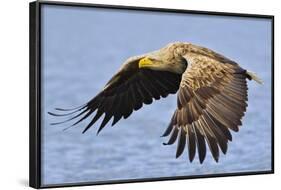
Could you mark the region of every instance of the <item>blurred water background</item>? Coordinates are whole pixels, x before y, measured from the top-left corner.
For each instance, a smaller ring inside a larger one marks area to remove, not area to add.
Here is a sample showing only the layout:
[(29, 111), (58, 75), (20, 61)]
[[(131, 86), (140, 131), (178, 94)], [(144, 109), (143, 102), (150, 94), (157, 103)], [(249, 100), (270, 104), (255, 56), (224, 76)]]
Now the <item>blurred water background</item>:
[[(263, 19), (200, 15), (149, 12), (139, 11), (126, 11), (90, 8), (44, 5), (42, 9), (42, 174), (42, 184), (53, 184), (102, 181), (107, 180), (133, 179), (225, 173), (252, 171), (263, 171), (271, 169), (271, 24), (269, 20)], [(221, 154), (219, 163), (214, 162), (209, 151), (203, 165), (199, 164), (197, 155), (193, 163), (189, 163), (186, 149), (180, 159), (175, 159), (176, 144), (172, 146), (162, 146), (168, 140), (160, 137), (165, 129), (176, 106), (176, 95), (171, 95), (148, 106), (144, 106), (140, 111), (133, 113), (127, 120), (122, 120), (113, 127), (108, 126), (96, 137), (96, 132), (99, 122), (85, 134), (81, 133), (88, 120), (69, 130), (63, 131), (70, 123), (51, 127), (50, 122), (56, 122), (61, 118), (55, 118), (46, 113), (57, 107), (73, 107), (83, 104), (97, 94), (125, 60), (131, 56), (141, 54), (158, 49), (167, 44), (176, 41), (190, 42), (210, 48), (238, 62), (243, 68), (256, 72), (264, 81), (263, 86), (253, 82), (249, 82), (249, 99), (247, 111), (243, 121), (243, 125), (239, 133), (233, 133), (233, 142), (229, 143), (228, 151), (226, 155)]]

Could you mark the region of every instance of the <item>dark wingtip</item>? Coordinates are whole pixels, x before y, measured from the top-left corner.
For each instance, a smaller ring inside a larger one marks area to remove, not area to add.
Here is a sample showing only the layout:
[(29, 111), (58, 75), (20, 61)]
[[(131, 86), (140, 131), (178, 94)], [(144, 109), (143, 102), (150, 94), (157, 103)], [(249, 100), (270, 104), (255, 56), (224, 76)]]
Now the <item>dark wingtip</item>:
[(55, 108), (55, 110), (60, 111), (71, 111), (76, 110), (82, 108), (86, 106), (86, 104), (84, 104), (77, 107), (71, 108)]
[(82, 132), (83, 135), (88, 129), (86, 127)]
[(111, 126), (113, 127), (122, 117), (122, 115), (117, 115), (119, 116), (114, 116), (113, 122), (112, 122)]
[(58, 122), (50, 123), (50, 125), (58, 125), (66, 122), (68, 121), (61, 121), (63, 122)]
[(165, 137), (169, 135), (171, 133), (172, 129), (173, 126), (169, 125), (165, 131), (160, 137)]
[(98, 136), (101, 130), (100, 127), (96, 133), (96, 136)]
[(200, 157), (199, 155), (199, 160), (200, 164), (204, 164), (203, 163), (205, 159), (205, 156), (200, 158)]
[[(77, 112), (77, 111), (68, 113), (60, 114), (59, 114), (51, 112), (47, 112), (48, 114), (54, 116), (58, 117), (63, 116), (68, 116), (73, 114)], [(78, 109), (78, 111), (79, 111), (79, 110)]]
[(60, 108), (54, 108), (55, 110), (60, 111), (70, 111), (72, 110)]
[[(46, 112), (50, 115), (55, 116), (68, 116), (78, 112), (82, 110), (87, 106), (83, 105), (75, 108), (69, 109), (55, 108), (56, 111), (60, 111), (65, 113), (60, 113)], [(69, 112), (70, 111), (72, 112)]]
[(219, 158), (217, 157), (213, 159), (216, 161), (217, 164), (219, 160)]
[(100, 132), (103, 128), (105, 125), (103, 126), (101, 125), (98, 129), (96, 135), (97, 136), (98, 136)]
[(59, 114), (51, 112), (47, 112), (49, 115), (58, 117), (63, 116), (67, 116), (73, 114), (73, 112), (64, 114)]
[(192, 163), (194, 159), (189, 159), (190, 163)]
[(47, 112), (49, 115), (55, 116), (57, 115), (51, 112)]
[(227, 145), (225, 149), (222, 149), (223, 154), (226, 154), (227, 152), (228, 148)]
[(63, 131), (65, 131), (74, 126), (75, 125), (70, 125), (72, 126), (69, 126), (63, 129)]

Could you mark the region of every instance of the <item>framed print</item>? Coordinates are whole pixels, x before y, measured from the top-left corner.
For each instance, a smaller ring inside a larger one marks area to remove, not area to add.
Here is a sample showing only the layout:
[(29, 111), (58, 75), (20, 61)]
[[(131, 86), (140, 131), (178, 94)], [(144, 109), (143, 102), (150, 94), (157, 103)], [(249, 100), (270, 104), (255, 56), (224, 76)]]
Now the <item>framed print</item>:
[(274, 173), (274, 17), (270, 15), (258, 15), (152, 8), (42, 1), (30, 2), (30, 186), (36, 188), (57, 187), (182, 179), (260, 174)]

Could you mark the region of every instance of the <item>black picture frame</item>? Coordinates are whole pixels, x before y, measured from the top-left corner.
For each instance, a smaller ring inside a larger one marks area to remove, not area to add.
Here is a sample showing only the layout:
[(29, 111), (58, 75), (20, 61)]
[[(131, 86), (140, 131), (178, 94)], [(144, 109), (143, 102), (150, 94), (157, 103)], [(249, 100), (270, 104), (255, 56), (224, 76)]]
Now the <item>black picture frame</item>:
[[(274, 15), (245, 14), (239, 13), (215, 12), (187, 10), (145, 7), (137, 7), (96, 4), (80, 3), (61, 2), (47, 1), (37, 1), (29, 3), (29, 27), (30, 33), (29, 40), (30, 73), (29, 78), (30, 76), (30, 104), (29, 146), (29, 183), (30, 187), (37, 188), (62, 187), (93, 185), (122, 183), (143, 182), (154, 181), (173, 180), (216, 177), (237, 176), (247, 175), (268, 174), (274, 173)], [(272, 78), (271, 85), (272, 83), (271, 102), (272, 123), (271, 130), (271, 145), (272, 149), (271, 162), (271, 170), (256, 172), (241, 172), (233, 173), (213, 174), (189, 176), (171, 177), (152, 178), (125, 180), (114, 180), (93, 182), (53, 185), (42, 185), (41, 180), (41, 128), (40, 124), (41, 118), (41, 71), (41, 65), (40, 61), (41, 55), (41, 21), (40, 23), (41, 15), (41, 9), (42, 5), (53, 5), (81, 7), (89, 7), (124, 10), (137, 10), (159, 12), (188, 13), (204, 15), (232, 16), (246, 18), (263, 18), (271, 20), (271, 25), (272, 37), (271, 42), (272, 46), (271, 65)]]

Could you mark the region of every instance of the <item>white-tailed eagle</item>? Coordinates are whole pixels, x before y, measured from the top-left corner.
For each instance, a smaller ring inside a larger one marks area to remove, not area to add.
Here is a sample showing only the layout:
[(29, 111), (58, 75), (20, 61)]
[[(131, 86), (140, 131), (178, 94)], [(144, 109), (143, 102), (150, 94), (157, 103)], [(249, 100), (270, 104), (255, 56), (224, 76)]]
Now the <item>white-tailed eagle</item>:
[(118, 72), (113, 76), (99, 93), (87, 103), (75, 109), (65, 109), (55, 108), (59, 112), (66, 112), (64, 113), (48, 113), (55, 116), (72, 116), (65, 121), (53, 124), (57, 124), (76, 119), (75, 125), (87, 118), (91, 117), (90, 121), (82, 133), (86, 132), (103, 114), (103, 119), (99, 128), (98, 133), (104, 128), (111, 118), (113, 118), (112, 126), (116, 124), (122, 117), (126, 119), (135, 111), (139, 110), (144, 104), (150, 104), (155, 100), (166, 97), (170, 94), (177, 93), (177, 106), (169, 124), (163, 136), (170, 136), (168, 141), (165, 145), (173, 144), (177, 140), (176, 158), (183, 153), (185, 146), (188, 150), (190, 163), (193, 161), (197, 148), (200, 164), (204, 161), (206, 154), (206, 144), (207, 144), (215, 161), (218, 162), (219, 156), (219, 149), (225, 154), (227, 150), (228, 141), (232, 141), (232, 136), (230, 130), (237, 132), (247, 107), (247, 79), (256, 81), (262, 83), (260, 79), (253, 73), (242, 68), (235, 62), (209, 49), (188, 43), (177, 42), (171, 43), (159, 50), (138, 56), (131, 57), (123, 64)]

